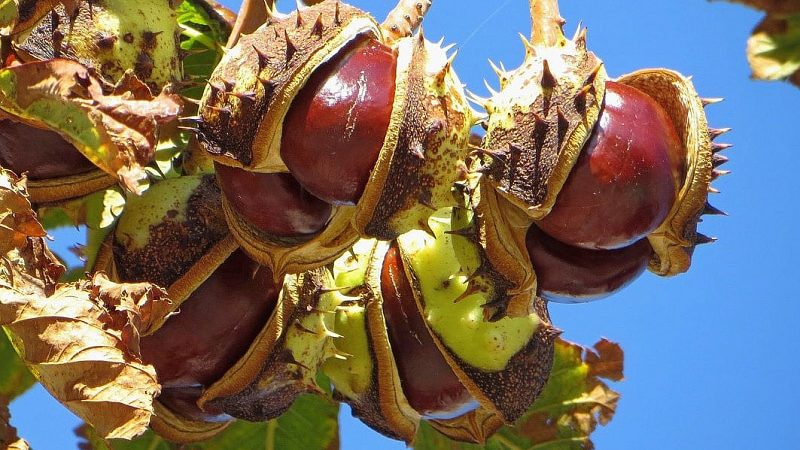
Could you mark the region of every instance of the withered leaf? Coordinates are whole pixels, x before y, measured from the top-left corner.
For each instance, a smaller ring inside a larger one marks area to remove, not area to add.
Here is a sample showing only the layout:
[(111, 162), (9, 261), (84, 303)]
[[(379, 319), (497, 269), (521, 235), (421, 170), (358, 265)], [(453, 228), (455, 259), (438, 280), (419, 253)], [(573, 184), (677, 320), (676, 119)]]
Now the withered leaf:
[(560, 339), (555, 342), (555, 359), (550, 378), (541, 395), (527, 413), (512, 426), (505, 426), (486, 442), (485, 447), (451, 441), (426, 424), (421, 427), (414, 445), (414, 449), (435, 450), (446, 449), (469, 450), (476, 449), (505, 450), (509, 448), (539, 448), (551, 450), (586, 450), (594, 448), (590, 438), (598, 423), (605, 426), (614, 416), (619, 395), (605, 384), (602, 379), (618, 381), (623, 380), (623, 351), (619, 345), (605, 339), (599, 341), (591, 349)]
[(800, 87), (800, 9), (796, 12), (788, 15), (774, 14), (768, 14), (755, 29), (747, 44), (747, 54), (754, 78), (766, 80), (787, 80)]
[(42, 128), (49, 128), (59, 133), (101, 169), (117, 177), (125, 188), (134, 193), (141, 193), (141, 183), (147, 178), (143, 167), (152, 161), (161, 127), (177, 119), (183, 104), (178, 96), (165, 92), (154, 97), (135, 83), (129, 81), (121, 86), (129, 86), (132, 90), (105, 95), (100, 81), (84, 66), (76, 62), (62, 59), (53, 59), (27, 63), (0, 69), (0, 108), (10, 118)]
[[(154, 368), (141, 362), (139, 350), (139, 334), (145, 333), (169, 311), (167, 295), (162, 289), (146, 284), (114, 284), (101, 272), (91, 279), (68, 284), (54, 284), (64, 269), (46, 247), (42, 238), (28, 237), (24, 247), (14, 248), (0, 256), (0, 324), (6, 328), (22, 359), (45, 388), (72, 411), (96, 428), (101, 435), (110, 437), (133, 438), (146, 430), (153, 412), (153, 400), (160, 391)], [(0, 211), (8, 211), (9, 205), (2, 201)]]
[(730, 1), (747, 5), (754, 8), (762, 10), (768, 13), (785, 14), (795, 12), (800, 12), (800, 0), (728, 0)]
[(59, 285), (54, 294), (48, 297), (24, 294), (0, 281), (0, 324), (6, 326), (23, 359), (46, 389), (73, 412), (91, 424), (105, 437), (131, 438), (145, 432), (153, 411), (152, 402), (160, 390), (153, 367), (142, 363), (139, 351), (139, 330), (147, 330), (157, 318), (157, 311), (165, 310), (166, 294), (160, 289), (142, 285), (118, 285), (109, 281), (103, 274), (96, 274), (94, 278), (66, 285)]
[(0, 168), (0, 254), (8, 253), (11, 249), (24, 246), (28, 236), (41, 237), (47, 235), (37, 220), (35, 213), (31, 209), (31, 205), (27, 197), (24, 178), (18, 178), (14, 173)]
[(58, 5), (63, 4), (68, 13), (72, 14), (77, 7), (79, 0), (0, 0), (0, 35), (10, 35), (19, 33), (28, 29)]
[(9, 399), (6, 397), (0, 396), (0, 448), (8, 450), (28, 450), (29, 448), (28, 444), (17, 436), (17, 432), (15, 428), (10, 425), (10, 414), (8, 408)]

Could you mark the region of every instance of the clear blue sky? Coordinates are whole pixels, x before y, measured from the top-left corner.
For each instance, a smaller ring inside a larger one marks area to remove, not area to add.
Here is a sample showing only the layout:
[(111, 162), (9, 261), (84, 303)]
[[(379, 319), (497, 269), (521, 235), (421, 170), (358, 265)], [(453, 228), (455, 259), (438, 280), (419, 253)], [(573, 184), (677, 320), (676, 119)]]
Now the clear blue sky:
[[(604, 62), (611, 77), (645, 67), (668, 67), (691, 75), (701, 95), (728, 99), (708, 110), (711, 126), (735, 128), (725, 138), (736, 145), (727, 152), (733, 173), (714, 184), (723, 192), (712, 198), (714, 205), (730, 213), (730, 217), (705, 219), (701, 231), (719, 238), (718, 243), (698, 249), (690, 273), (668, 280), (647, 274), (618, 296), (588, 305), (551, 305), (552, 317), (568, 339), (590, 345), (603, 335), (622, 344), (626, 354), (625, 381), (614, 386), (623, 394), (617, 415), (608, 427), (599, 429), (594, 436), (597, 449), (788, 449), (797, 447), (798, 362), (793, 348), (800, 342), (800, 304), (796, 286), (800, 248), (797, 231), (800, 188), (795, 180), (800, 156), (798, 140), (800, 90), (782, 83), (751, 82), (744, 52), (745, 41), (760, 15), (739, 5), (701, 0), (619, 0), (591, 1), (561, 0), (561, 10), (569, 35), (581, 19), (589, 28), (589, 45)], [(476, 93), (485, 95), (484, 76), (496, 86), (487, 58), (514, 68), (524, 54), (517, 33), (530, 33), (527, 1), (436, 0), (424, 27), (429, 39), (461, 44), (455, 66), (461, 78)], [(13, 422), (37, 450), (76, 448), (72, 430), (79, 422), (36, 389), (12, 405)], [(361, 426), (345, 415), (342, 449), (404, 448)], [(355, 1), (382, 19), (391, 2)], [(236, 10), (239, 1), (228, 0), (224, 2)], [(284, 9), (294, 2), (280, 1)]]

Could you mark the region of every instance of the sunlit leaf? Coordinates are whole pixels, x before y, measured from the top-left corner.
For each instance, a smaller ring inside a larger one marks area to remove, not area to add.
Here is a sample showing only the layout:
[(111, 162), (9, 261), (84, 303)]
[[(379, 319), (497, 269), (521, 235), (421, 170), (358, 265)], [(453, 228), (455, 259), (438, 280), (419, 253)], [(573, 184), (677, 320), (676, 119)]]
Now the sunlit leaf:
[(193, 83), (183, 90), (182, 94), (198, 100), (202, 94), (206, 82), (223, 55), (223, 49), (233, 22), (228, 22), (233, 14), (215, 2), (209, 2), (198, 0), (184, 0), (178, 7), (178, 22), (181, 28), (181, 49), (187, 52), (187, 56), (183, 60), (184, 72)]
[(763, 11), (767, 13), (766, 17), (757, 25), (747, 43), (747, 55), (752, 71), (753, 78), (764, 80), (787, 80), (800, 87), (800, 0), (730, 0), (729, 1), (744, 4)]
[(36, 216), (33, 212), (25, 190), (25, 180), (19, 178), (11, 172), (0, 168), (0, 254), (6, 253), (12, 249), (24, 245), (28, 236), (41, 237), (47, 235), (37, 220)]
[(787, 79), (800, 87), (800, 12), (784, 17), (769, 14), (756, 28), (748, 41), (747, 49), (748, 59), (755, 78), (767, 80), (780, 80)]
[(81, 64), (68, 60), (54, 59), (28, 63), (0, 69), (0, 109), (15, 120), (21, 120), (35, 126), (49, 128), (59, 133), (96, 165), (108, 173), (116, 176), (129, 191), (139, 193), (146, 176), (143, 167), (153, 161), (159, 127), (176, 119), (181, 110), (181, 101), (176, 95), (164, 93), (152, 98), (147, 89), (137, 89), (105, 95), (100, 82)]
[(189, 450), (225, 450), (241, 448), (251, 450), (335, 450), (339, 448), (338, 422), (338, 405), (329, 399), (312, 395), (303, 395), (298, 398), (287, 412), (277, 419), (263, 423), (254, 423), (242, 421), (234, 422), (220, 434), (206, 442), (179, 446), (169, 443), (150, 431), (132, 441), (104, 440), (88, 427), (81, 427), (76, 432), (84, 441), (81, 448), (95, 450), (170, 450), (174, 449)]
[(488, 440), (485, 446), (474, 445), (452, 441), (425, 423), (421, 426), (414, 445), (416, 450), (477, 450), (483, 448), (493, 450), (522, 449), (539, 450), (586, 450), (594, 448), (590, 436), (598, 424), (605, 425), (612, 419), (616, 410), (619, 394), (608, 387), (602, 379), (621, 381), (623, 377), (623, 352), (618, 344), (602, 339), (591, 350), (563, 340), (556, 340), (554, 366), (549, 380), (540, 396), (528, 412), (512, 426), (506, 426)]

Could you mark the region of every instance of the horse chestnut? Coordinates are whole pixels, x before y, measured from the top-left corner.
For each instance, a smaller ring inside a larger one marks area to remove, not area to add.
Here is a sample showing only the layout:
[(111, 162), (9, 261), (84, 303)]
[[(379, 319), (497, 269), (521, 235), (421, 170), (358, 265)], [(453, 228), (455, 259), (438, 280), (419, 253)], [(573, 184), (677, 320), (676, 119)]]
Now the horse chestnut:
[(257, 173), (219, 164), (214, 164), (221, 189), (233, 208), (253, 225), (268, 234), (278, 237), (301, 237), (317, 233), (327, 224), (332, 212), (331, 205), (308, 193), (290, 173)]
[(657, 102), (638, 89), (618, 83), (607, 81), (603, 108), (594, 130), (560, 192), (550, 213), (536, 224), (550, 236), (570, 245), (592, 249), (613, 249), (625, 247), (643, 238), (657, 228), (667, 216), (676, 198), (678, 186), (682, 183), (684, 148), (669, 116)]
[[(217, 380), (244, 355), (269, 318), (277, 303), (280, 285), (274, 283), (272, 273), (266, 268), (249, 259), (242, 251), (237, 250), (183, 302), (178, 314), (170, 318), (161, 328), (151, 335), (142, 338), (141, 345), (143, 360), (155, 367), (160, 382), (167, 392), (174, 388), (206, 387)], [(197, 389), (198, 398), (203, 389)]]
[(553, 239), (533, 225), (528, 231), (526, 238), (526, 246), (536, 272), (539, 295), (549, 301), (568, 303), (574, 303), (595, 300), (608, 296), (618, 291), (640, 276), (647, 266), (652, 256), (652, 249), (646, 238), (624, 248), (612, 250), (593, 250), (570, 246)]
[(88, 172), (97, 168), (94, 164), (86, 158), (75, 147), (54, 131), (36, 128), (23, 123), (10, 120), (0, 120), (0, 166), (13, 171), (18, 174), (26, 173), (31, 180), (40, 180), (65, 177)]
[(381, 289), (383, 300), (383, 308), (389, 340), (398, 369), (403, 391), (411, 407), (428, 419), (449, 419), (457, 417), (476, 409), (479, 405), (460, 381), (446, 361), (430, 335), (424, 320), (417, 308), (411, 286), (406, 276), (399, 250), (395, 242), (390, 248), (384, 258), (381, 274)]
[(357, 203), (366, 185), (384, 142), (390, 119), (394, 99), (397, 55), (390, 48), (373, 39), (360, 38), (349, 49), (317, 69), (295, 98), (284, 120), (280, 154), (285, 164), (302, 186), (314, 195), (330, 203), (353, 205)]

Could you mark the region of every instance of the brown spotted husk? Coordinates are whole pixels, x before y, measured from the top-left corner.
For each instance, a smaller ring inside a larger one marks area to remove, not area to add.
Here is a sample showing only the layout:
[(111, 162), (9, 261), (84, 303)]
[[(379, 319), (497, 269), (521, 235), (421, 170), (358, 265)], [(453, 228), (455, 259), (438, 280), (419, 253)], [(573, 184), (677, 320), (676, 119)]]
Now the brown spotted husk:
[(284, 172), (288, 170), (280, 157), (280, 145), (284, 118), (294, 98), (314, 71), (360, 36), (367, 34), (380, 41), (390, 41), (398, 54), (395, 99), (387, 134), (363, 194), (355, 207), (337, 206), (329, 223), (318, 235), (301, 241), (275, 238), (257, 230), (226, 204), (226, 215), (233, 233), (251, 257), (271, 267), (276, 274), (297, 273), (329, 263), (362, 236), (391, 239), (408, 230), (425, 226), (428, 217), (437, 209), (454, 204), (449, 190), (452, 183), (466, 176), (464, 160), (470, 128), (474, 119), (445, 51), (421, 37), (392, 39), (383, 37), (377, 23), (365, 13), (335, 1), (326, 1), (279, 19), (274, 17), (252, 34), (241, 36), (212, 76), (204, 96), (198, 135), (203, 146), (217, 162), (258, 172)]

